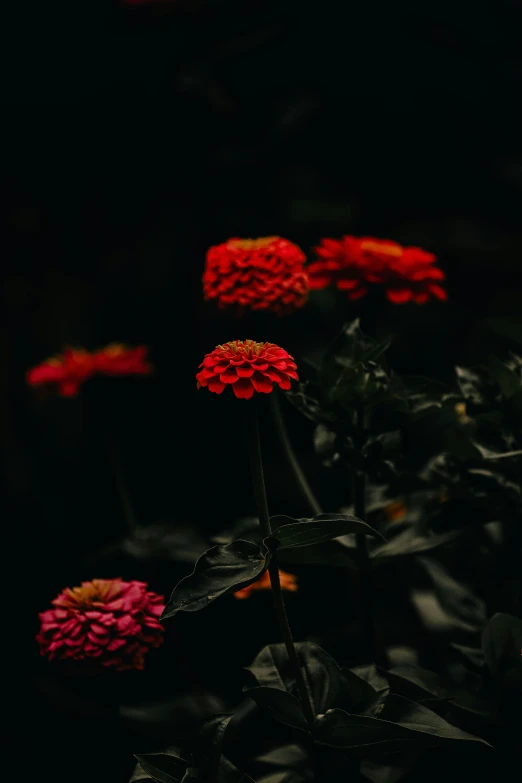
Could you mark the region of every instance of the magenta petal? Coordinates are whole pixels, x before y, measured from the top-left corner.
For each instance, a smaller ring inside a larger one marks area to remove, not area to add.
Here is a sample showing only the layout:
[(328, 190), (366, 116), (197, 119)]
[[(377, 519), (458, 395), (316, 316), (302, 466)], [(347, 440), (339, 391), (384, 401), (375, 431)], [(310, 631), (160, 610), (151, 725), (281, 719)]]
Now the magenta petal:
[(114, 651), (118, 649), (119, 649), (127, 644), (127, 639), (115, 638), (107, 645), (107, 649), (110, 651)]

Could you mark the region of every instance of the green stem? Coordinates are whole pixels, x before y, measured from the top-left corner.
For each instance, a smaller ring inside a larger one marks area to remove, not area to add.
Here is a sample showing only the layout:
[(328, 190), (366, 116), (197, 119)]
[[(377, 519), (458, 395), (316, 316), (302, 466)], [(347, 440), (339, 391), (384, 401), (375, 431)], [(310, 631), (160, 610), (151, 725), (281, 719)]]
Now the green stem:
[[(373, 615), (373, 601), (371, 571), (371, 565), (368, 550), (366, 534), (356, 534), (356, 541), (358, 556), (360, 580), (360, 599), (361, 623), (363, 634), (365, 655), (372, 661), (376, 659), (376, 651), (375, 631)], [(366, 478), (363, 470), (355, 470), (353, 474), (353, 500), (355, 516), (366, 522)], [(364, 424), (364, 409), (361, 405), (355, 412), (355, 444), (358, 449), (362, 449), (365, 437)]]
[[(280, 583), (279, 572), (275, 552), (271, 557), (268, 569), (275, 609), (279, 625), (295, 680), (300, 702), (307, 720), (311, 725), (314, 720), (314, 714), (299, 661), (287, 615)], [(248, 420), (248, 443), (249, 459), (260, 526), (263, 538), (267, 538), (272, 534), (265, 487), (260, 442), (257, 407), (255, 403), (249, 403)]]
[(115, 440), (107, 434), (106, 439), (106, 445), (108, 457), (112, 472), (118, 492), (124, 515), (130, 533), (134, 533), (137, 527), (137, 519), (126, 482), (121, 459)]
[(300, 490), (313, 515), (317, 515), (322, 513), (322, 509), (313, 492), (303, 471), (292, 446), (285, 423), (279, 400), (278, 392), (274, 391), (270, 396), (271, 409), (278, 437), (285, 456), (293, 472)]

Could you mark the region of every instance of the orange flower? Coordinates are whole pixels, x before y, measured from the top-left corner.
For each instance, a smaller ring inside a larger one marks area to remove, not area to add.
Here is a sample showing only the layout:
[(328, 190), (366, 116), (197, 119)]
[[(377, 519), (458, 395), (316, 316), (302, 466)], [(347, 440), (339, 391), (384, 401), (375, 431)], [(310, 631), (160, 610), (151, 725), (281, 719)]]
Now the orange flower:
[(399, 500), (398, 501), (394, 501), (389, 504), (384, 508), (384, 512), (386, 517), (389, 521), (398, 521), (404, 518), (407, 512), (407, 508), (403, 501)]
[[(236, 599), (244, 599), (249, 598), (252, 592), (271, 589), (269, 573), (266, 570), (261, 577), (255, 582), (233, 594)], [(297, 578), (295, 575), (287, 573), (279, 569), (279, 574), (281, 586), (282, 589), (292, 592), (298, 592)]]

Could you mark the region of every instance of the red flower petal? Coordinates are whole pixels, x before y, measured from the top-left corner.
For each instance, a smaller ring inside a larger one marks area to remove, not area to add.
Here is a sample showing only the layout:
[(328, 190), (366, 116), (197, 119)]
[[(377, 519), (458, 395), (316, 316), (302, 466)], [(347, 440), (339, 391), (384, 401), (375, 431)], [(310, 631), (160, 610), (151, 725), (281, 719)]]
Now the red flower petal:
[(237, 381), (232, 387), (235, 395), (238, 398), (249, 399), (253, 396), (254, 392), (254, 388), (252, 384), (251, 379), (243, 378)]
[(219, 379), (222, 383), (227, 384), (231, 384), (235, 383), (238, 379), (238, 374), (234, 368), (231, 368), (226, 371), (220, 374)]
[(254, 374), (254, 370), (252, 367), (248, 366), (244, 367), (239, 367), (239, 365), (236, 369), (237, 375), (240, 377), (246, 377), (244, 378), (250, 377)]
[(251, 379), (252, 384), (255, 390), (256, 391), (262, 393), (270, 393), (273, 389), (273, 384), (272, 380), (265, 375), (257, 371)]
[(408, 289), (389, 289), (386, 293), (387, 298), (393, 303), (397, 304), (401, 304), (409, 302), (413, 296), (412, 291)]

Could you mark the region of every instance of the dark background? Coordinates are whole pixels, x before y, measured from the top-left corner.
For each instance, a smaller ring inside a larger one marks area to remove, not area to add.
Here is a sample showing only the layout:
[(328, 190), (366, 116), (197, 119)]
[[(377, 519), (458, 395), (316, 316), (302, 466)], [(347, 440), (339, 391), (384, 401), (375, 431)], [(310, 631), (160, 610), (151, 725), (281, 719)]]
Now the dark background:
[[(325, 344), (343, 321), (360, 314), (369, 331), (396, 331), (394, 358), (397, 368), (448, 379), (454, 362), (465, 363), (521, 340), (519, 268), (522, 254), (521, 197), (522, 192), (520, 6), (515, 2), (340, 2), (167, 0), (134, 8), (113, 2), (15, 4), (9, 11), (3, 80), (3, 294), (5, 467), (8, 489), (5, 521), (10, 595), (17, 594), (10, 656), (19, 662), (16, 733), (32, 739), (34, 770), (45, 768), (58, 745), (61, 756), (52, 765), (55, 780), (78, 780), (127, 780), (131, 742), (109, 721), (72, 720), (33, 684), (47, 672), (35, 646), (36, 615), (63, 586), (96, 576), (85, 563), (85, 555), (116, 540), (125, 526), (98, 436), (108, 415), (117, 434), (138, 516), (144, 524), (167, 520), (189, 522), (208, 534), (253, 510), (237, 413), (231, 400), (196, 396), (194, 374), (203, 354), (223, 339), (270, 339), (272, 335), (247, 333), (231, 321), (210, 318), (201, 301), (201, 276), (206, 248), (231, 236), (278, 234), (298, 243), (307, 253), (322, 235), (368, 234), (423, 246), (437, 254), (448, 276), (448, 306), (391, 308), (374, 299), (354, 307), (328, 293), (314, 294), (306, 311), (277, 326), (280, 342), (298, 357)], [(149, 344), (157, 371), (153, 379), (116, 382), (107, 394), (94, 391), (75, 400), (43, 400), (25, 388), (25, 370), (70, 343), (94, 347), (118, 340)], [(313, 459), (310, 427), (289, 410), (289, 423), (326, 504), (341, 504)], [(306, 513), (289, 493), (276, 449), (267, 445), (270, 503), (288, 513)], [(207, 630), (191, 620), (179, 630), (204, 647)], [(154, 579), (154, 574), (118, 562), (122, 576)], [(227, 650), (221, 650), (220, 666), (208, 672), (227, 680)], [(253, 653), (266, 639), (252, 640)]]

